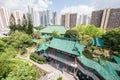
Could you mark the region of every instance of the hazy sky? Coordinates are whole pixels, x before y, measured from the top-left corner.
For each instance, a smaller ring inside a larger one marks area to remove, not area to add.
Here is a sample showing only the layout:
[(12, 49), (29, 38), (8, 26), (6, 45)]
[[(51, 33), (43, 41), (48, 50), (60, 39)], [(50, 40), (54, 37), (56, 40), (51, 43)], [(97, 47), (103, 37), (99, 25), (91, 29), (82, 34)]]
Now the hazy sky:
[(4, 0), (0, 0), (0, 6), (5, 7), (13, 11), (14, 10), (19, 10), (26, 11), (29, 3), (31, 2), (34, 7), (36, 7), (36, 10), (40, 11), (38, 10), (50, 9), (52, 11), (56, 11), (62, 14), (62, 13), (73, 12), (79, 12), (85, 14), (90, 14), (93, 10), (107, 8), (120, 8), (120, 0)]

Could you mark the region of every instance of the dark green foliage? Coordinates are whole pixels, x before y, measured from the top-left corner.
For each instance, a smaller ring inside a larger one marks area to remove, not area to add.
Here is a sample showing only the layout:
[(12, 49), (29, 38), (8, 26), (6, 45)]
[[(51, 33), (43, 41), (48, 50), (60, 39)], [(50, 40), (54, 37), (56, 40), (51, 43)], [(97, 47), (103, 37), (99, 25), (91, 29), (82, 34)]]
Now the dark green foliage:
[(78, 39), (79, 38), (79, 34), (78, 30), (68, 30), (67, 32), (66, 30), (65, 37), (70, 38), (74, 38)]
[(57, 31), (53, 31), (51, 35), (53, 37), (61, 37), (60, 33)]
[(4, 80), (37, 80), (38, 76), (39, 69), (34, 68), (29, 62), (29, 64), (26, 62), (22, 60), (18, 59), (11, 59), (9, 60), (3, 60), (5, 61), (1, 64), (0, 65), (1, 65), (0, 70), (2, 70), (0, 74), (0, 80), (2, 79), (2, 80), (6, 79)]
[(109, 31), (108, 31), (102, 36), (105, 42), (105, 46), (106, 44), (109, 48), (110, 46), (113, 51), (117, 51), (120, 52), (120, 28), (116, 28), (114, 29), (113, 29)]
[(18, 20), (18, 24), (15, 23), (15, 19), (13, 15), (13, 13), (10, 17), (10, 26), (9, 26), (11, 30), (11, 33), (15, 33), (13, 32), (18, 31), (24, 32), (28, 34), (33, 34), (33, 26), (32, 19), (30, 14), (28, 14), (28, 23), (25, 15), (24, 13), (23, 18), (23, 20), (22, 25), (19, 19)]
[(41, 34), (40, 31), (35, 31), (37, 32), (34, 32), (33, 38), (36, 39), (40, 38), (38, 37), (42, 35)]
[(7, 78), (5, 79), (8, 80), (37, 80), (38, 76), (38, 71), (34, 69), (36, 68), (32, 68), (34, 67), (27, 65), (29, 64), (24, 64), (20, 65), (17, 69), (17, 70), (10, 72)]
[(120, 57), (120, 52), (116, 51), (114, 51), (113, 54)]
[[(16, 33), (11, 33), (13, 34), (9, 35), (9, 37), (1, 38), (0, 41), (0, 80), (37, 80), (38, 78), (39, 70), (33, 67), (32, 64), (29, 63), (29, 64), (24, 60), (25, 61), (21, 61), (21, 59), (17, 59), (15, 58), (19, 51), (21, 51), (21, 55), (22, 54), (26, 53), (27, 49), (26, 51), (26, 47), (31, 46), (32, 42), (32, 37), (29, 35), (25, 33), (21, 32), (14, 32)], [(41, 75), (40, 73), (39, 77)]]
[(11, 46), (10, 45), (16, 48), (17, 49), (30, 46), (32, 43), (32, 37), (29, 35), (22, 32), (16, 32), (10, 35), (12, 36), (6, 38), (10, 39), (7, 41), (6, 40), (7, 46)]
[(63, 80), (62, 77), (60, 77), (56, 80)]
[(36, 53), (32, 53), (30, 56), (30, 59), (40, 64), (41, 64), (45, 63), (46, 59), (45, 61), (45, 57), (41, 56)]
[(29, 34), (33, 34), (33, 25), (32, 18), (30, 14), (28, 14), (28, 29), (27, 33)]
[(20, 51), (21, 51), (21, 55), (22, 55), (26, 53), (27, 53), (27, 49), (23, 47)]
[(11, 30), (11, 32), (14, 32), (16, 30), (16, 26), (15, 19), (13, 15), (14, 14), (11, 14), (10, 19), (10, 26), (9, 26)]
[(69, 30), (65, 33), (65, 37), (72, 38), (76, 38), (82, 43), (87, 46), (87, 45), (91, 44), (93, 38), (96, 37), (101, 37), (102, 33), (103, 35), (105, 31), (103, 29), (97, 28), (93, 25), (86, 25), (88, 26), (84, 25), (80, 25), (75, 27), (74, 27)]
[(1, 78), (6, 78), (8, 74), (12, 71), (12, 69), (9, 65), (10, 63), (9, 59), (14, 58), (17, 53), (17, 52), (13, 47), (9, 47), (7, 48), (3, 51), (5, 52), (0, 55), (0, 80), (1, 80)]
[(4, 50), (4, 48), (6, 45), (4, 41), (0, 40), (0, 52), (3, 52)]

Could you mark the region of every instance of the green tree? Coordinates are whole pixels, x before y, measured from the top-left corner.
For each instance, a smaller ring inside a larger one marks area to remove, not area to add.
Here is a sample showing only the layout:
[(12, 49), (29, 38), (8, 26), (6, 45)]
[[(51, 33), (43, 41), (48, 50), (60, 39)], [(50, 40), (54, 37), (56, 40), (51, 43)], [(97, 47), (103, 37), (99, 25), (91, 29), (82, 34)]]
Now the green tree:
[(53, 37), (61, 37), (60, 33), (57, 31), (53, 31), (51, 35)]
[(70, 38), (74, 38), (78, 39), (79, 35), (79, 34), (78, 30), (67, 30), (64, 36)]
[(11, 30), (11, 32), (14, 32), (16, 29), (16, 24), (15, 19), (13, 14), (11, 14), (10, 19), (10, 26), (9, 26)]
[(27, 28), (28, 30), (27, 26), (28, 26), (27, 20), (25, 14), (23, 16), (23, 23), (22, 21), (23, 25), (23, 31), (27, 33)]
[(93, 38), (98, 37), (102, 37), (102, 33), (103, 35), (105, 31), (103, 29), (95, 27), (94, 25), (79, 25), (75, 27), (70, 30), (69, 30), (66, 32), (65, 37), (76, 38), (82, 43), (85, 45), (87, 45), (91, 43)]
[(33, 34), (33, 24), (31, 14), (28, 14), (28, 34)]
[(112, 50), (120, 52), (120, 28), (116, 28), (108, 31), (102, 36), (105, 41), (105, 45), (107, 45), (112, 48)]
[(0, 52), (3, 52), (6, 45), (4, 41), (0, 40)]
[(35, 31), (33, 37), (34, 38), (38, 39), (39, 37), (40, 35), (41, 37), (41, 32), (39, 31)]

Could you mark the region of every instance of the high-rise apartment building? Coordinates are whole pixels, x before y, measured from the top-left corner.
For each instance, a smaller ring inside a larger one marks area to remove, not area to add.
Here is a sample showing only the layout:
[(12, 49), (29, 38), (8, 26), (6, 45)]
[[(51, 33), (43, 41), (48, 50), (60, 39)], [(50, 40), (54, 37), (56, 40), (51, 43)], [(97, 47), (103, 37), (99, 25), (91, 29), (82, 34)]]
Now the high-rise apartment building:
[(55, 18), (55, 25), (61, 25), (61, 16), (59, 15), (58, 14)]
[(61, 16), (61, 24), (68, 28), (72, 28), (72, 27), (76, 26), (77, 22), (77, 13), (73, 13), (73, 14), (68, 13)]
[(68, 13), (66, 14), (65, 15), (65, 27), (66, 27), (70, 28), (70, 14)]
[(90, 23), (90, 17), (87, 15), (82, 14), (81, 16), (81, 14), (79, 15), (78, 16), (77, 20), (78, 18), (77, 23), (77, 25), (82, 25), (80, 24), (87, 25)]
[(52, 15), (52, 24), (55, 25), (55, 19), (57, 16), (57, 12), (53, 12)]
[(38, 11), (34, 11), (33, 16), (33, 25), (36, 27), (40, 25), (40, 15)]
[(18, 24), (23, 25), (23, 12), (19, 10), (17, 10), (13, 12), (14, 17), (15, 19), (15, 23)]
[(93, 11), (92, 13), (91, 24), (93, 24), (98, 27), (100, 27), (106, 29), (110, 29), (120, 27), (120, 8), (116, 8), (118, 9), (106, 9), (97, 11)]
[(45, 10), (47, 11), (41, 11), (39, 12), (40, 18), (40, 25), (45, 26), (51, 25), (50, 24), (50, 14), (49, 10)]
[(28, 11), (28, 12), (31, 16), (31, 17), (34, 27), (41, 25), (40, 22), (40, 15), (39, 11), (37, 11), (35, 6), (32, 4), (31, 0), (29, 0)]
[(70, 14), (70, 20), (69, 27), (71, 28), (76, 26), (77, 22), (77, 13), (73, 13), (75, 14)]
[(7, 9), (2, 7), (0, 7), (0, 30), (6, 28), (8, 28), (9, 24), (9, 13)]
[(61, 25), (65, 26), (65, 15), (61, 15)]

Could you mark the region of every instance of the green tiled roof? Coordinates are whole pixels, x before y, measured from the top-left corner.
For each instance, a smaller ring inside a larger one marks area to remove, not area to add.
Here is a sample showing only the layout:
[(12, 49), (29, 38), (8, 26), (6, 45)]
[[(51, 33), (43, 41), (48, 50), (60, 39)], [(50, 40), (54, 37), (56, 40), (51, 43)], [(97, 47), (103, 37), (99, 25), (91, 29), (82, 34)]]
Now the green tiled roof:
[(120, 57), (114, 56), (113, 56), (115, 60), (119, 65), (120, 63)]
[[(50, 44), (48, 44), (48, 46), (55, 49), (57, 49), (65, 52), (70, 54), (73, 54), (73, 55), (80, 55), (80, 53), (82, 53), (84, 46), (83, 44), (80, 44), (80, 43), (79, 44), (77, 40), (69, 39), (69, 38), (54, 38), (50, 41)], [(78, 52), (79, 49), (79, 52)], [(81, 52), (79, 53), (79, 52)]]
[(46, 33), (50, 34), (54, 31), (57, 31), (61, 34), (65, 34), (65, 33), (67, 29), (63, 26), (59, 26), (55, 25), (57, 26), (48, 26), (45, 28), (39, 31), (42, 33)]
[(112, 62), (106, 61), (108, 63), (112, 66), (114, 70), (119, 71), (120, 71), (120, 64), (117, 64)]
[(113, 76), (113, 79), (111, 80), (120, 80), (120, 79), (117, 73), (110, 63), (109, 62), (102, 59), (100, 59), (100, 63), (109, 73), (109, 74)]
[(43, 39), (50, 38), (51, 38), (51, 36), (46, 34), (41, 36), (39, 37), (41, 38), (45, 38)]
[(48, 48), (47, 44), (50, 42), (46, 42), (44, 43), (39, 46), (37, 51), (40, 51), (48, 49)]
[(94, 38), (92, 42), (92, 44), (96, 46), (103, 47), (104, 45), (104, 40), (101, 38)]
[(35, 43), (38, 43), (38, 40), (33, 39), (32, 41)]
[(82, 56), (78, 56), (78, 60), (84, 65), (90, 68), (94, 69), (106, 80), (119, 80), (115, 78), (114, 77), (113, 75), (108, 72), (110, 71), (108, 71), (104, 68), (98, 63), (92, 60), (88, 59), (82, 54), (80, 55)]

